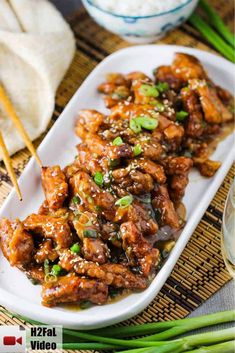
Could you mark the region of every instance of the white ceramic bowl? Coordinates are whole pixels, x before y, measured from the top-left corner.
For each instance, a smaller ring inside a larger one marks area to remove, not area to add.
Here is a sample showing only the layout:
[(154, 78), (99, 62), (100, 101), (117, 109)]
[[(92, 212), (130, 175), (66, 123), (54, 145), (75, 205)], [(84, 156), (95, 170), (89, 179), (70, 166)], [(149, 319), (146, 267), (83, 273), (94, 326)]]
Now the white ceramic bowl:
[(159, 13), (154, 15), (144, 16), (125, 16), (116, 14), (102, 9), (93, 3), (93, 0), (82, 0), (83, 3), (86, 9), (96, 22), (108, 30), (122, 37), (129, 42), (138, 43), (149, 43), (159, 39), (163, 36), (170, 30), (182, 24), (193, 12), (199, 0), (185, 0), (185, 4), (175, 7), (168, 11)]
[[(15, 268), (11, 267), (0, 251), (0, 304), (12, 311), (29, 318), (49, 324), (60, 324), (70, 328), (87, 329), (102, 327), (116, 323), (129, 318), (141, 312), (155, 297), (165, 282), (180, 255), (218, 188), (226, 175), (234, 159), (234, 152), (232, 147), (235, 136), (231, 135), (221, 142), (213, 154), (211, 159), (222, 161), (222, 166), (213, 178), (204, 178), (195, 170), (190, 172), (190, 181), (183, 201), (187, 210), (187, 222), (183, 231), (169, 257), (149, 287), (144, 291), (132, 294), (119, 301), (100, 306), (94, 306), (86, 310), (78, 311), (60, 307), (48, 308), (41, 305), (40, 286), (35, 286), (26, 278), (25, 274)], [(153, 69), (161, 65), (169, 65), (172, 61), (174, 53), (183, 52), (194, 55), (201, 61), (216, 84), (220, 85), (232, 92), (234, 91), (235, 74), (234, 65), (221, 57), (195, 49), (177, 46), (157, 45), (132, 46), (119, 51), (106, 58), (103, 62), (98, 65), (79, 88), (43, 141), (38, 150), (39, 155), (44, 165), (54, 165), (58, 164), (63, 167), (72, 161), (77, 153), (76, 146), (80, 141), (73, 131), (78, 111), (82, 109), (96, 109), (102, 112), (106, 111), (101, 95), (97, 91), (97, 87), (104, 79), (107, 73), (119, 71), (124, 74), (133, 71), (143, 71), (148, 75), (152, 75)], [(44, 198), (40, 180), (40, 170), (33, 157), (18, 180), (24, 201), (20, 202), (14, 190), (10, 193), (0, 211), (0, 217), (24, 219), (29, 214), (37, 211)]]

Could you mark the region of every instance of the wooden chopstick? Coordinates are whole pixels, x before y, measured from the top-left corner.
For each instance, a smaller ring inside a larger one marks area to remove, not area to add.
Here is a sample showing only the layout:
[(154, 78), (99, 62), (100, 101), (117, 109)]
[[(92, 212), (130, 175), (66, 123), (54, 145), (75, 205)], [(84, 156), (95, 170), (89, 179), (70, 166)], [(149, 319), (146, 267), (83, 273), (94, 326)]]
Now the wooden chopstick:
[(42, 163), (30, 139), (26, 131), (25, 130), (23, 125), (15, 110), (13, 105), (10, 100), (2, 85), (0, 83), (0, 101), (5, 109), (6, 112), (9, 117), (13, 122), (18, 131), (19, 132), (27, 147), (31, 153), (35, 158), (40, 167), (42, 167)]
[(18, 195), (20, 201), (22, 201), (22, 196), (17, 180), (12, 164), (10, 156), (7, 149), (2, 135), (0, 131), (0, 145), (2, 152), (3, 156), (3, 160), (4, 162), (9, 175), (14, 186)]

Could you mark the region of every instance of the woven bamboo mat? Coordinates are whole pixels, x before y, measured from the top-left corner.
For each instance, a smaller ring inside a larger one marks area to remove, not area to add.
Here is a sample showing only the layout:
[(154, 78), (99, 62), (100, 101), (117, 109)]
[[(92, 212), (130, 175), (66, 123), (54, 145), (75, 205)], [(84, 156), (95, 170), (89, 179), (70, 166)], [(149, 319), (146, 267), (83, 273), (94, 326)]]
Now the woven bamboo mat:
[[(171, 275), (158, 295), (145, 311), (132, 319), (121, 324), (140, 323), (175, 319), (185, 317), (224, 285), (230, 278), (226, 270), (221, 256), (220, 245), (220, 232), (222, 215), (225, 199), (234, 174), (234, 169), (231, 169), (206, 212), (177, 263)], [(55, 110), (49, 129), (58, 117), (71, 97), (86, 77), (101, 60), (112, 52), (130, 45), (118, 37), (109, 33), (97, 25), (82, 9), (70, 19), (70, 23), (75, 33), (77, 49), (75, 58), (66, 76), (58, 89)], [(160, 43), (183, 45), (210, 51), (214, 51), (207, 42), (203, 40), (197, 32), (187, 24), (185, 24), (167, 35)], [(210, 3), (217, 9), (228, 25), (232, 28), (234, 19), (234, 6), (232, 0), (223, 0), (219, 1), (211, 0)], [(2, 162), (0, 168), (0, 205), (8, 194), (11, 188), (11, 183)], [(29, 160), (29, 154), (27, 150), (22, 150), (13, 157), (13, 164), (16, 172), (19, 176)], [(0, 324), (26, 324), (9, 315), (0, 314)], [(39, 144), (44, 136), (43, 136), (34, 143)]]

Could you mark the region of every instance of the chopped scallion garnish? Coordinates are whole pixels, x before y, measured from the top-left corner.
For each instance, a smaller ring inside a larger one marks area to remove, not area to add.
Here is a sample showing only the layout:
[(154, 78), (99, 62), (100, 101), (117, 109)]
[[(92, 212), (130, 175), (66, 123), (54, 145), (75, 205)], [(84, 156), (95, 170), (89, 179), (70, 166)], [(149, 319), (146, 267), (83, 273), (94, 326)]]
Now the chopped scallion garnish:
[(103, 174), (99, 172), (96, 172), (94, 176), (94, 180), (95, 182), (98, 186), (102, 186), (103, 182)]
[(141, 130), (141, 126), (136, 119), (137, 118), (134, 118), (130, 120), (130, 126), (131, 130), (135, 133), (139, 133)]
[(56, 264), (52, 266), (51, 274), (55, 276), (58, 276), (60, 273), (62, 269), (60, 265)]
[(131, 128), (133, 132), (138, 133), (142, 130), (142, 128), (149, 130), (154, 130), (158, 125), (158, 121), (157, 119), (146, 116), (138, 116), (140, 117), (132, 118), (130, 121), (130, 128)]
[(115, 146), (119, 146), (123, 144), (123, 141), (121, 137), (119, 136), (114, 139), (112, 144)]
[(83, 233), (84, 237), (87, 238), (97, 238), (98, 236), (97, 231), (93, 229), (87, 229), (89, 230), (84, 230)]
[(134, 156), (138, 156), (139, 155), (142, 153), (142, 149), (140, 145), (135, 145), (133, 148), (133, 152)]
[(181, 112), (177, 112), (176, 115), (176, 121), (184, 121), (185, 119), (188, 115), (189, 114), (185, 111), (179, 111)]
[(74, 196), (72, 199), (72, 201), (76, 206), (76, 204), (80, 204), (80, 198), (78, 196)]
[(162, 93), (169, 89), (169, 84), (166, 82), (159, 82), (156, 86), (156, 87), (160, 93)]
[(121, 208), (125, 208), (129, 206), (133, 201), (133, 197), (132, 195), (128, 195), (126, 196), (125, 196), (115, 202), (115, 205), (120, 207)]
[(150, 97), (158, 97), (159, 93), (159, 92), (156, 86), (154, 86), (146, 84), (142, 84), (140, 87), (140, 93), (145, 96)]
[(164, 104), (163, 104), (159, 102), (157, 102), (155, 106), (159, 112), (163, 112), (165, 109)]
[(71, 252), (76, 253), (74, 254), (79, 254), (81, 250), (81, 249), (80, 245), (77, 243), (73, 244), (70, 248)]

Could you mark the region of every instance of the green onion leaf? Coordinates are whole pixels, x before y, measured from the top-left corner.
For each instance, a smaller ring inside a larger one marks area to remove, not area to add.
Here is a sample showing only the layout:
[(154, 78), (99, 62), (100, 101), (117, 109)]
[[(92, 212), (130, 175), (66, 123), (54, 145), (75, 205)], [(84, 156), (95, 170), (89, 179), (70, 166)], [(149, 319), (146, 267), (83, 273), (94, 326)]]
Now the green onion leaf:
[(52, 269), (51, 274), (55, 276), (58, 276), (60, 273), (62, 269), (61, 266), (60, 266), (57, 264), (56, 264), (52, 266)]
[(123, 144), (123, 141), (121, 137), (119, 137), (121, 136), (117, 137), (114, 139), (112, 144), (115, 146), (119, 146)]
[(140, 145), (135, 145), (133, 149), (133, 152), (134, 156), (137, 156), (141, 154), (142, 153), (142, 149)]
[(163, 92), (168, 90), (169, 88), (169, 84), (166, 82), (159, 82), (156, 86), (156, 87), (160, 93), (164, 93)]
[(83, 233), (84, 237), (87, 238), (97, 238), (98, 236), (97, 231), (93, 229), (87, 229), (89, 230), (84, 230)]
[(74, 196), (72, 199), (72, 201), (76, 206), (76, 204), (80, 204), (80, 198), (78, 196)]
[(128, 195), (124, 197), (123, 197), (115, 202), (115, 205), (120, 207), (121, 208), (125, 208), (129, 206), (133, 201), (133, 197), (132, 195)]
[(184, 154), (185, 157), (192, 158), (192, 152), (190, 151), (185, 151)]
[(150, 97), (157, 97), (159, 96), (159, 92), (156, 86), (149, 85), (147, 84), (142, 84), (140, 87), (140, 93), (145, 96)]
[(130, 120), (130, 126), (131, 130), (135, 133), (139, 133), (141, 130), (141, 125), (137, 122), (136, 118), (134, 118)]
[(151, 118), (147, 116), (142, 116), (135, 118), (140, 125), (142, 127), (148, 130), (154, 130), (158, 125), (158, 120), (157, 120), (153, 118)]
[(50, 270), (49, 261), (47, 258), (44, 262), (44, 271), (45, 275), (48, 274), (49, 274)]
[(70, 248), (71, 252), (76, 253), (74, 254), (79, 254), (81, 250), (81, 249), (80, 245), (77, 243), (73, 244)]
[(185, 119), (188, 115), (189, 114), (185, 111), (179, 111), (181, 112), (177, 112), (176, 115), (176, 121), (184, 121)]
[(94, 176), (94, 180), (95, 182), (98, 186), (102, 186), (103, 182), (103, 177), (102, 173), (98, 172), (96, 172)]
[(155, 106), (156, 106), (157, 110), (160, 112), (164, 112), (165, 108), (164, 104), (163, 104), (159, 102), (157, 102)]

